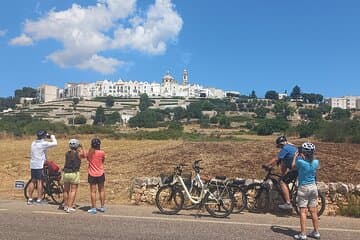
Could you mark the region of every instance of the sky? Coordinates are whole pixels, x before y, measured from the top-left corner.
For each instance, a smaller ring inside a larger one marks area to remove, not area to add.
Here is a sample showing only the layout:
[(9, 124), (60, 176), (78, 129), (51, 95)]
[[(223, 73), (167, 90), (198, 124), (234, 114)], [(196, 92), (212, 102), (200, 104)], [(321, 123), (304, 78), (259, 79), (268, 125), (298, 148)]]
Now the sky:
[(181, 82), (183, 68), (188, 70), (189, 82), (231, 91), (237, 91), (247, 96), (254, 89), (258, 97), (263, 97), (267, 90), (290, 93), (297, 84), (304, 93), (320, 93), (325, 97), (360, 96), (360, 1), (354, 0), (304, 0), (300, 1), (278, 0), (82, 0), (75, 1), (65, 0), (14, 0), (3, 2), (0, 11), (0, 97), (13, 96), (15, 90), (24, 87), (36, 87), (46, 84), (62, 87), (68, 82), (93, 82), (105, 79), (116, 81), (120, 79), (154, 82), (160, 82), (168, 70), (177, 80)]

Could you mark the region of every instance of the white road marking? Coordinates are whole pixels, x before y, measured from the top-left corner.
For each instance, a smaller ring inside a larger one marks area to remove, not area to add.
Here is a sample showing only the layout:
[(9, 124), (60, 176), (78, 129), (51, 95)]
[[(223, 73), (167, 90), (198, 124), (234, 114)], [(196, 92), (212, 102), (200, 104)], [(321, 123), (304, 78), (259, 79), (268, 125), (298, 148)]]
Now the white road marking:
[(8, 211), (8, 209), (0, 209), (0, 211)]
[(59, 212), (45, 211), (32, 211), (32, 213), (40, 214), (44, 214), (59, 215), (67, 215), (67, 213), (63, 212)]
[[(266, 227), (271, 227), (276, 226), (296, 229), (300, 227), (299, 226), (276, 224), (265, 224), (259, 223), (239, 222), (225, 221), (213, 220), (191, 219), (178, 218), (174, 218), (152, 217), (133, 216), (123, 215), (108, 215), (104, 214), (103, 217), (114, 218), (126, 218), (131, 219), (148, 220), (169, 221), (189, 222), (204, 223), (224, 224), (235, 225), (257, 226)], [(329, 228), (321, 227), (321, 230), (327, 231), (344, 232), (360, 233), (360, 230), (352, 229), (333, 228)]]

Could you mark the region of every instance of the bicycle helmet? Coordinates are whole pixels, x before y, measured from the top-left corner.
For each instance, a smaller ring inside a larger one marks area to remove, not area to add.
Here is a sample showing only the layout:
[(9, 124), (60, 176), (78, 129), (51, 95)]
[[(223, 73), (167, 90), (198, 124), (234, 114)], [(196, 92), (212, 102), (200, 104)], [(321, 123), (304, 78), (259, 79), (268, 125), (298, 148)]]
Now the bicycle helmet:
[(302, 144), (302, 152), (308, 154), (313, 154), (315, 151), (315, 146), (314, 144), (309, 142), (306, 142)]
[(280, 145), (285, 143), (286, 141), (287, 143), (287, 140), (285, 136), (279, 136), (276, 140), (276, 145)]
[(78, 148), (80, 144), (78, 140), (76, 139), (70, 139), (69, 141), (69, 145), (70, 149), (74, 149), (74, 150)]
[(38, 130), (36, 134), (38, 139), (42, 139), (46, 138), (47, 134), (47, 131), (45, 130)]
[(100, 139), (96, 138), (93, 138), (91, 141), (91, 147), (94, 148), (100, 147), (101, 143)]

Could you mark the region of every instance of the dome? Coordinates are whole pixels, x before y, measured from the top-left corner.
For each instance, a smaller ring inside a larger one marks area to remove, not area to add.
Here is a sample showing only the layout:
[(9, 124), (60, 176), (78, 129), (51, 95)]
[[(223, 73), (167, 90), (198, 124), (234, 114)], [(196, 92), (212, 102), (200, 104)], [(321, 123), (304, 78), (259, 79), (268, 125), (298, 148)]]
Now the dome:
[(169, 71), (163, 76), (162, 81), (163, 79), (163, 83), (170, 83), (175, 82), (175, 80), (173, 76), (171, 75)]

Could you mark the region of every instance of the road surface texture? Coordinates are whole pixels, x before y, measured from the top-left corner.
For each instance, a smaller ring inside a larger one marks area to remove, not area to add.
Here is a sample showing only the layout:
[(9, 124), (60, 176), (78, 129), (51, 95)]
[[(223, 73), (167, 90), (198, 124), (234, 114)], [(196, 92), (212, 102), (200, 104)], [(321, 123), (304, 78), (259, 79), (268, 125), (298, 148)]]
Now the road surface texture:
[[(141, 206), (109, 205), (106, 212), (93, 215), (87, 213), (88, 205), (80, 203), (75, 213), (68, 214), (61, 210), (55, 205), (26, 205), (25, 201), (0, 200), (0, 240), (30, 239), (63, 240), (108, 239), (193, 239), (199, 240), (242, 239), (260, 240), (269, 239), (293, 239), (293, 235), (299, 231), (299, 218), (292, 216), (277, 216), (270, 214), (251, 214), (247, 212), (240, 214), (233, 214), (223, 220), (210, 217), (206, 212), (197, 210), (187, 211), (183, 210), (178, 215), (170, 216), (160, 214), (154, 206)], [(321, 231), (321, 239), (336, 240), (347, 240), (359, 239), (360, 233), (360, 219), (339, 217), (327, 217), (323, 216), (320, 221)], [(309, 219), (307, 225), (310, 231), (311, 223)]]

